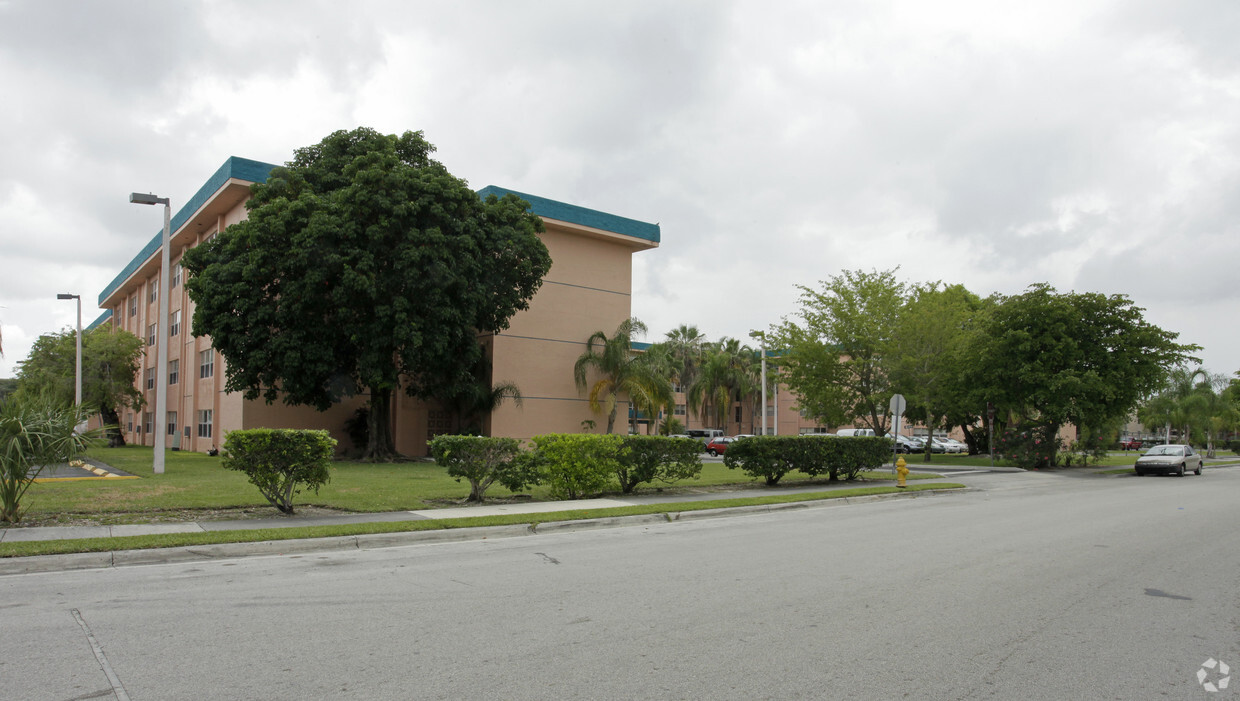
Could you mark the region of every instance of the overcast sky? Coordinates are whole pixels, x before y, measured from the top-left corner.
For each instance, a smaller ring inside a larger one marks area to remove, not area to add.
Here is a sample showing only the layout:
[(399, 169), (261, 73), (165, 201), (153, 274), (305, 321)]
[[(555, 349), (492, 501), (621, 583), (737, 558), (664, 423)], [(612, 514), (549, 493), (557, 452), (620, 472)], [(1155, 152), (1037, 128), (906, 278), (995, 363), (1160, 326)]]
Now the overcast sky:
[(422, 129), (445, 166), (477, 188), (492, 184), (662, 225), (662, 246), (635, 255), (633, 313), (649, 325), (653, 341), (680, 323), (696, 324), (712, 339), (768, 327), (796, 311), (797, 284), (812, 285), (845, 269), (899, 269), (903, 280), (960, 283), (979, 294), (1016, 293), (1039, 281), (1067, 290), (1129, 295), (1155, 323), (1202, 347), (1207, 369), (1231, 374), (1240, 364), (1240, 43), (1240, 3), (1229, 0), (855, 1), (495, 2), (141, 2), (0, 0), (0, 310), (4, 347), (0, 377), (12, 377), (36, 337), (74, 324), (74, 303), (55, 300), (58, 292), (82, 294), (86, 324), (98, 315), (97, 295), (163, 225), (158, 209), (128, 204), (132, 190), (170, 197), (178, 209), (230, 155), (280, 163), (335, 130), (366, 126), (388, 133)]

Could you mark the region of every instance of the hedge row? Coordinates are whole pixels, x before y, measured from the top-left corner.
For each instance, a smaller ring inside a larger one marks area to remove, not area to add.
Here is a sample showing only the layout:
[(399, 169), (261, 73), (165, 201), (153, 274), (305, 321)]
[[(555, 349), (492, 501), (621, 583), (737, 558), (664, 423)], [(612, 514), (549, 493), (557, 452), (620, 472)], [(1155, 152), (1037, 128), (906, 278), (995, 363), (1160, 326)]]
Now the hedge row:
[(892, 439), (883, 437), (755, 436), (731, 443), (724, 455), (724, 464), (731, 469), (739, 468), (752, 477), (763, 477), (767, 485), (775, 485), (787, 473), (794, 470), (810, 476), (829, 475), (829, 481), (852, 480), (863, 470), (879, 467), (892, 455)]
[[(487, 488), (496, 481), (514, 492), (539, 484), (547, 485), (553, 499), (572, 499), (617, 489), (629, 494), (639, 485), (658, 481), (668, 483), (701, 476), (701, 443), (694, 439), (657, 436), (630, 436), (587, 434), (547, 434), (533, 437), (533, 450), (521, 451), (515, 439), (443, 435), (430, 441), (432, 456), (451, 476), (471, 482), (470, 501), (483, 501)], [(828, 475), (831, 480), (853, 480), (861, 470), (881, 466), (892, 451), (891, 439), (870, 437), (840, 438), (781, 436), (757, 436), (730, 443), (723, 462), (730, 468), (741, 468), (747, 475), (764, 478), (767, 485), (775, 485), (786, 472), (797, 470), (809, 476)]]
[(701, 468), (699, 442), (692, 439), (655, 436), (632, 436), (581, 434), (547, 434), (533, 437), (533, 450), (521, 451), (515, 439), (448, 435), (437, 436), (429, 444), (436, 463), (447, 468), (450, 476), (468, 480), (471, 486), (470, 501), (483, 501), (488, 486), (497, 482), (514, 492), (539, 484), (547, 484), (554, 499), (574, 499), (620, 487), (621, 492), (630, 493), (640, 484), (657, 481), (668, 482), (699, 477)]

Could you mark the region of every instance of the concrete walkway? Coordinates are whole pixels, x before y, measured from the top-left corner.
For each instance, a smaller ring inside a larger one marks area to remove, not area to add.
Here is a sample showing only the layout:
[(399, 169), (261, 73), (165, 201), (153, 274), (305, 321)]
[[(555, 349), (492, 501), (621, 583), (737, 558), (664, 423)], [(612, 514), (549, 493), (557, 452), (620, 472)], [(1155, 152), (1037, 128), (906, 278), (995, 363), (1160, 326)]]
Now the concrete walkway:
[[(598, 499), (525, 503), (499, 502), (447, 508), (393, 512), (282, 516), (273, 518), (119, 525), (20, 527), (0, 528), (0, 542), (4, 543), (148, 535), (171, 533), (193, 533), (215, 531), (306, 527), (364, 523), (411, 521), (519, 514), (531, 514), (570, 511), (589, 511), (646, 504), (711, 501), (779, 495), (812, 493), (868, 486), (880, 486), (886, 483), (870, 483), (843, 482), (836, 484), (788, 487), (779, 486), (727, 491), (682, 492), (663, 494), (657, 493)], [(933, 471), (950, 479), (952, 472), (984, 472), (989, 470), (935, 465)]]

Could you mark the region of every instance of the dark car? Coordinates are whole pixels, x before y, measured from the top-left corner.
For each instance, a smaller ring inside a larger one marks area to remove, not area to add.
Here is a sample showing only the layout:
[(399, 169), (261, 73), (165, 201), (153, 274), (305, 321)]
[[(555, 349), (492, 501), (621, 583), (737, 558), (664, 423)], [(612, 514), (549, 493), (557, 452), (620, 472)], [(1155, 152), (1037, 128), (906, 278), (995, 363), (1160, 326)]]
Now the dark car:
[(1155, 445), (1137, 459), (1134, 468), (1137, 476), (1142, 476), (1149, 473), (1158, 472), (1165, 474), (1176, 474), (1181, 477), (1189, 470), (1193, 471), (1197, 476), (1202, 474), (1203, 461), (1201, 455), (1187, 445), (1170, 444), (1166, 445)]
[(916, 440), (903, 435), (897, 435), (895, 438), (895, 452), (907, 454), (918, 452), (924, 449), (924, 444)]

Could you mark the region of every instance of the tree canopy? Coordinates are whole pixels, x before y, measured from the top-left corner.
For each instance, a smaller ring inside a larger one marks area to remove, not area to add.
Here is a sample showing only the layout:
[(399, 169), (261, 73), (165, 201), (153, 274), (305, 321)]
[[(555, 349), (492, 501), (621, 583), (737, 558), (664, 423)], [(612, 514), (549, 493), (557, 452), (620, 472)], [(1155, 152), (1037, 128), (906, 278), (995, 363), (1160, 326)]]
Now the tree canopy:
[[(139, 411), (144, 405), (144, 397), (135, 385), (141, 366), (145, 345), (142, 339), (124, 330), (113, 331), (110, 321), (83, 334), (82, 353), (82, 404), (92, 412), (98, 410), (107, 429), (110, 445), (124, 445), (124, 438), (119, 429), (119, 411), (125, 407)], [(26, 360), (21, 362), (17, 378), (19, 392), (30, 397), (47, 397), (60, 406), (72, 406), (75, 396), (76, 360), (76, 330), (68, 329), (61, 332), (45, 334), (36, 339)]]
[(1125, 296), (1094, 293), (1060, 293), (1047, 284), (1035, 284), (1019, 295), (1004, 298), (985, 318), (983, 333), (976, 336), (975, 357), (968, 381), (983, 391), (997, 407), (1042, 433), (1050, 445), (1061, 426), (1070, 423), (1083, 428), (1095, 428), (1132, 411), (1141, 399), (1160, 389), (1170, 369), (1189, 361), (1197, 346), (1175, 343), (1178, 335), (1145, 322), (1141, 309)]
[[(932, 431), (945, 424), (970, 425), (980, 415), (984, 400), (979, 403), (969, 392), (969, 385), (962, 379), (972, 360), (967, 352), (970, 335), (974, 333), (984, 306), (984, 301), (960, 285), (944, 286), (938, 283), (911, 287), (907, 302), (899, 312), (894, 342), (888, 352), (887, 367), (893, 390), (905, 396), (909, 407), (908, 415), (919, 419)], [(928, 441), (925, 447), (927, 461), (932, 453), (932, 447)]]
[(186, 288), (195, 304), (193, 334), (208, 336), (227, 361), (226, 390), (325, 410), (344, 395), (366, 391), (370, 401), (367, 459), (388, 459), (396, 455), (389, 418), (393, 391), (401, 389), (418, 398), (451, 396), (473, 381), (480, 350), (477, 334), (503, 331), (514, 313), (526, 309), (550, 266), (550, 255), (538, 236), (544, 226), (525, 201), (513, 195), (483, 199), (429, 155), (435, 150), (419, 131), (391, 136), (363, 128), (333, 133), (315, 145), (299, 149), (292, 161), (273, 170), (266, 182), (252, 185), (248, 218), (186, 253), (183, 260), (190, 275)]
[(845, 271), (822, 282), (820, 290), (800, 285), (800, 321), (787, 319), (773, 332), (769, 344), (782, 348), (782, 377), (791, 390), (798, 394), (801, 410), (825, 423), (837, 425), (856, 420), (883, 436), (890, 426), (887, 405), (892, 393), (885, 360), (891, 353), (900, 312), (907, 293), (906, 285), (895, 278), (895, 270), (877, 272)]

